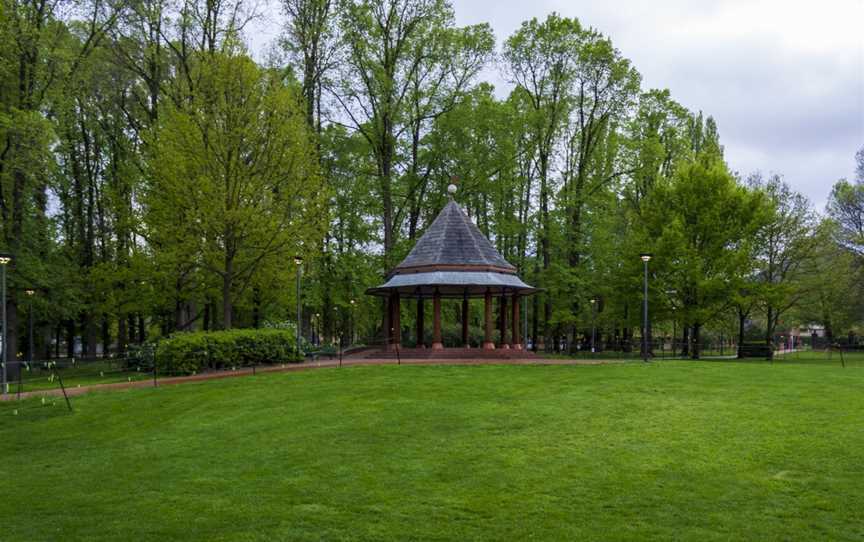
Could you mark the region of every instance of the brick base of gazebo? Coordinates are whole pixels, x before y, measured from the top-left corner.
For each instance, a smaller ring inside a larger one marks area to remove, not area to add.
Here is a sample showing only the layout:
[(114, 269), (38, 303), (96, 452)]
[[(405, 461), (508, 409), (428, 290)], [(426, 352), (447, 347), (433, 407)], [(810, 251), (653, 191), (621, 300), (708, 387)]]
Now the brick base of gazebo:
[(408, 361), (413, 360), (440, 360), (444, 361), (449, 360), (540, 360), (544, 358), (528, 350), (501, 349), (487, 350), (480, 348), (469, 348), (453, 347), (440, 350), (410, 348), (400, 349), (392, 348), (390, 350), (370, 349), (351, 354), (348, 358), (357, 359), (394, 360), (400, 359)]

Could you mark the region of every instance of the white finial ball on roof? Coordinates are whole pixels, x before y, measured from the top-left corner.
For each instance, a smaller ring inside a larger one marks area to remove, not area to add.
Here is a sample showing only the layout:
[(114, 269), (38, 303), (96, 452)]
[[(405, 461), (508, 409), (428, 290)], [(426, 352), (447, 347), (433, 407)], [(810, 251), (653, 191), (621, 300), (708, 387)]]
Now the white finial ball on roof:
[(451, 183), (451, 184), (448, 185), (447, 190), (448, 192), (451, 196), (456, 193), (457, 189), (457, 187), (456, 185)]

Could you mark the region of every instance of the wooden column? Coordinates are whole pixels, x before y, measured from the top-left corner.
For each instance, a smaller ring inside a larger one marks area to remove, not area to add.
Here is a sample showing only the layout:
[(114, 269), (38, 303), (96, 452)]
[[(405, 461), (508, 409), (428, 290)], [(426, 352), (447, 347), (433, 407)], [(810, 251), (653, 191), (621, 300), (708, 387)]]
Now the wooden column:
[(512, 327), (511, 340), (513, 349), (521, 350), (523, 347), (521, 343), (520, 326), (520, 297), (514, 293), (512, 301), (512, 318), (511, 316)]
[(441, 334), (441, 298), (440, 293), (436, 291), (433, 296), (433, 306), (434, 320), (433, 337), (432, 350), (443, 350), (443, 344)]
[(468, 297), (467, 293), (463, 294), (461, 317), (462, 315), (462, 343), (464, 348), (470, 348), (468, 337), (469, 325), (469, 304)]
[(393, 307), (392, 316), (392, 343), (398, 347), (401, 347), (401, 333), (400, 310), (400, 294), (397, 292), (392, 295), (392, 309)]
[(392, 335), (391, 331), (392, 313), (392, 294), (391, 294), (384, 298), (384, 305), (383, 330), (384, 349), (389, 351), (392, 347)]
[(492, 297), (491, 292), (487, 291), (485, 295), (484, 333), (484, 338), (483, 349), (491, 350), (495, 348), (494, 342), (492, 340)]
[(422, 296), (418, 296), (417, 302), (416, 337), (416, 344), (417, 348), (425, 348), (424, 337), (424, 313), (425, 303)]
[(500, 348), (509, 349), (509, 345), (507, 339), (507, 299), (506, 295), (502, 293), (500, 300)]

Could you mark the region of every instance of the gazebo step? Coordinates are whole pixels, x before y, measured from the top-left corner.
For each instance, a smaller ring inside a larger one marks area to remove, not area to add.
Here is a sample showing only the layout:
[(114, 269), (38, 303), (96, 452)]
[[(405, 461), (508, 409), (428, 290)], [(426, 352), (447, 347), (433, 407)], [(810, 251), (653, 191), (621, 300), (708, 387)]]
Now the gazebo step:
[(504, 349), (486, 350), (479, 348), (447, 348), (440, 350), (407, 348), (409, 349), (399, 349), (398, 356), (395, 350), (386, 351), (382, 350), (366, 351), (358, 356), (367, 359), (419, 359), (529, 359), (538, 357), (534, 352), (524, 350)]

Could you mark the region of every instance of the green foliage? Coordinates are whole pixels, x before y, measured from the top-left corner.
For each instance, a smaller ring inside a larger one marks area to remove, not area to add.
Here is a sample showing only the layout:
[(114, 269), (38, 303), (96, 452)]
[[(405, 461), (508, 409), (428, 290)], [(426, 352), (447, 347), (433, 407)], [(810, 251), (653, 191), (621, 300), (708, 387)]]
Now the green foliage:
[(769, 219), (772, 208), (763, 194), (740, 185), (729, 172), (724, 162), (715, 154), (699, 153), (694, 161), (681, 164), (672, 179), (657, 184), (644, 210), (644, 242), (653, 248), (655, 259), (650, 263), (660, 279), (656, 287), (664, 289), (676, 288), (682, 306), (681, 317), (697, 329), (729, 306), (740, 280), (748, 275), (754, 264), (753, 245), (754, 236)]
[(782, 316), (801, 301), (805, 293), (804, 278), (813, 273), (814, 255), (818, 239), (815, 234), (816, 218), (807, 199), (795, 191), (776, 174), (765, 181), (758, 173), (749, 178), (749, 185), (764, 194), (771, 209), (766, 222), (756, 233), (754, 257), (757, 263), (755, 279), (751, 281), (752, 289), (765, 313), (765, 340), (770, 344)]
[(861, 477), (864, 359), (843, 371), (836, 352), (832, 360), (766, 363), (675, 362), (574, 367), (416, 367), (370, 367), (294, 372), (72, 397), (75, 414), (33, 403), (0, 402), (0, 453), (4, 459), (3, 497), (14, 497), (15, 511), (3, 524), (3, 541), (70, 540), (155, 542), (313, 540), (572, 540), (705, 542), (727, 540), (853, 541), (863, 538)]
[[(859, 173), (860, 177), (855, 183), (844, 180), (839, 181), (833, 186), (830, 196), (828, 207), (829, 216), (837, 223), (836, 235), (837, 241), (847, 249), (854, 252), (864, 261), (864, 174)], [(864, 171), (864, 148), (859, 154), (859, 171)]]
[(245, 329), (208, 332), (178, 333), (158, 343), (155, 356), (158, 372), (166, 374), (191, 374), (211, 369), (227, 369), (245, 366), (302, 361), (302, 357), (296, 351), (296, 334), (291, 331), (275, 329)]
[[(734, 202), (697, 194), (714, 189), (696, 178), (729, 176), (698, 165), (708, 155), (724, 169), (719, 127), (710, 115), (684, 109), (667, 89), (643, 89), (639, 71), (601, 30), (555, 13), (525, 22), (503, 40), (500, 71), (515, 87), (503, 100), (483, 75), (494, 64), (495, 38), (488, 23), (459, 27), (449, 0), (280, 0), (286, 16), (281, 50), (262, 65), (245, 52), (241, 30), (249, 9), (239, 0), (173, 2), (57, 3), (1, 2), (0, 14), (0, 249), (17, 255), (9, 274), (10, 339), (22, 350), (27, 322), (18, 291), (25, 285), (40, 289), (33, 302), (38, 353), (45, 356), (56, 337), (93, 355), (100, 342), (107, 351), (178, 331), (254, 326), (269, 319), (294, 321), (299, 300), (302, 336), (362, 340), (380, 336), (381, 302), (363, 295), (411, 249), (446, 201), (451, 176), (458, 176), (456, 199), (528, 282), (545, 289), (529, 307), (529, 328), (538, 342), (585, 331), (594, 319), (587, 299), (598, 298), (596, 321), (603, 334), (627, 337), (640, 322), (641, 268), (637, 255), (653, 246), (651, 310), (656, 322), (726, 326), (735, 310), (770, 333), (780, 325), (820, 321), (841, 333), (861, 326), (863, 312), (818, 278), (837, 270), (834, 283), (852, 289), (861, 272), (864, 150), (858, 152), (854, 180), (836, 183), (829, 202), (831, 238), (814, 233), (811, 204), (772, 178), (758, 187), (775, 211), (757, 231)], [(691, 221), (704, 237), (704, 247), (688, 239)], [(296, 277), (302, 270), (302, 299), (296, 299)], [(296, 253), (305, 257), (301, 270), (290, 262)], [(819, 255), (805, 258), (818, 237)], [(685, 203), (670, 205), (666, 197), (680, 197)]]
[(807, 325), (812, 324), (822, 326), (826, 336), (830, 339), (844, 334), (848, 331), (857, 329), (860, 335), (864, 330), (862, 326), (862, 314), (864, 314), (864, 267), (854, 252), (850, 251), (843, 245), (833, 242), (838, 236), (838, 224), (827, 218), (820, 224), (815, 237), (815, 248), (811, 265), (813, 270), (801, 277), (802, 302), (796, 305), (793, 311), (795, 320)]
[[(162, 123), (150, 136), (148, 169), (152, 176), (144, 195), (148, 211), (145, 217), (152, 243), (160, 248), (160, 266), (208, 275), (221, 290), (224, 328), (232, 327), (232, 311), (235, 301), (254, 279), (271, 284), (286, 287), (295, 270), (281, 264), (296, 254), (311, 256), (327, 224), (326, 195), (318, 169), (313, 140), (294, 90), (284, 84), (275, 72), (262, 69), (243, 53), (231, 50), (202, 58), (194, 72), (201, 85), (190, 102), (178, 105), (169, 102), (161, 112)], [(201, 287), (203, 278), (190, 278), (191, 287)]]

